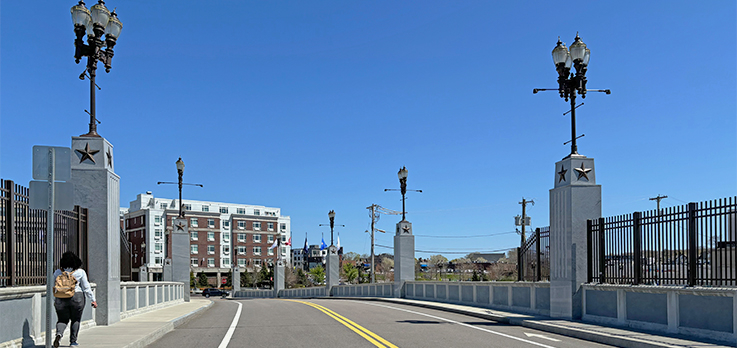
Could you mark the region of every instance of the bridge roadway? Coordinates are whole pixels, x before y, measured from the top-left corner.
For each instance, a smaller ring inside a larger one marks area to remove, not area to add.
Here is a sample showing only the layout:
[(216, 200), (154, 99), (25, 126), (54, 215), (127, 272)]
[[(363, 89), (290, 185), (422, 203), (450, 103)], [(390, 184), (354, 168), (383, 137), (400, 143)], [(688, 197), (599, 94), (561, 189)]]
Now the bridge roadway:
[(214, 299), (215, 303), (200, 315), (154, 342), (148, 347), (167, 348), (196, 347), (319, 347), (323, 348), (342, 347), (506, 347), (611, 347), (605, 345), (518, 326), (514, 326), (458, 314), (400, 304), (355, 300), (301, 299), (297, 300), (279, 299), (252, 299), (236, 300)]

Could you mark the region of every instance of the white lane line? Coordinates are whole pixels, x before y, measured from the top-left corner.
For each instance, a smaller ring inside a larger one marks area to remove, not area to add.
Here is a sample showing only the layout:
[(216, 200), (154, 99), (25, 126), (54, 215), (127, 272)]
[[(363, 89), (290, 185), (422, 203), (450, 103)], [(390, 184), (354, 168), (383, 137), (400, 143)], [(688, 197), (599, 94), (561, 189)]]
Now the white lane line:
[(556, 339), (540, 334), (529, 333), (525, 332), (524, 334), (529, 337), (537, 337), (548, 340), (556, 342), (560, 342), (561, 340)]
[(218, 347), (219, 348), (226, 348), (230, 341), (237, 325), (242, 309), (242, 304), (241, 302), (237, 302), (238, 306), (235, 316), (226, 334)]
[(379, 304), (362, 302), (362, 303), (392, 309), (411, 313), (428, 317), (464, 326), (486, 332), (494, 334), (512, 339), (534, 345), (547, 348), (557, 348), (536, 342), (520, 338), (502, 333), (478, 327), (468, 324), (452, 320), (423, 313), (405, 309)]

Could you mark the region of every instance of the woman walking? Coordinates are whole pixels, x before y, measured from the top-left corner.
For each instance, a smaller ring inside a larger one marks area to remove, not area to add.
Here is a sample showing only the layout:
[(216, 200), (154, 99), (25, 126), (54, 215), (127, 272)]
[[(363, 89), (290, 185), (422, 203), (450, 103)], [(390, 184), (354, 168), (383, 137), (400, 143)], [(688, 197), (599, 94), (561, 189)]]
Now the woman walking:
[(93, 308), (97, 308), (97, 304), (85, 271), (81, 269), (82, 261), (72, 251), (67, 251), (62, 256), (60, 262), (60, 268), (54, 272), (54, 279), (56, 279), (65, 272), (69, 272), (76, 280), (76, 284), (73, 296), (66, 298), (62, 298), (56, 297), (54, 304), (58, 320), (56, 326), (56, 336), (53, 343), (53, 347), (59, 347), (59, 343), (68, 324), (71, 320), (70, 335), (70, 346), (78, 346), (77, 338), (83, 311), (85, 306), (85, 297), (90, 300)]

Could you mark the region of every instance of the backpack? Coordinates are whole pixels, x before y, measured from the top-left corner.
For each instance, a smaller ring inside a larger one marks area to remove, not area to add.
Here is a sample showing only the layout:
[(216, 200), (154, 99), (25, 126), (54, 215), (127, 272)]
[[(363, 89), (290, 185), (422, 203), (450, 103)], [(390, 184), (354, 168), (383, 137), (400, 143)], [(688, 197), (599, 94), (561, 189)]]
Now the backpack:
[(56, 298), (70, 298), (74, 296), (75, 290), (77, 283), (76, 279), (71, 272), (63, 271), (62, 274), (56, 277), (55, 283), (53, 289), (54, 289), (53, 293)]

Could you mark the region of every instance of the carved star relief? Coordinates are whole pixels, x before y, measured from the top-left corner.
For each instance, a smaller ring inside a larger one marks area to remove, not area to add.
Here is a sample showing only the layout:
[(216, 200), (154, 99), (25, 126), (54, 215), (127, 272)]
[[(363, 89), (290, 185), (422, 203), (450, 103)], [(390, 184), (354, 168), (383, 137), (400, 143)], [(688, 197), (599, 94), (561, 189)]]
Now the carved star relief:
[(174, 226), (177, 227), (177, 230), (183, 231), (185, 226), (180, 220), (177, 225)]
[(112, 168), (113, 162), (113, 158), (112, 154), (109, 149), (108, 149), (107, 153), (106, 153), (108, 161), (108, 165), (111, 169)]
[(406, 233), (409, 233), (410, 227), (408, 226), (403, 226), (402, 229), (406, 235)]
[(565, 170), (562, 164), (561, 166), (561, 170), (557, 173), (559, 176), (559, 184), (562, 181), (566, 181), (565, 176), (565, 175), (567, 172), (566, 168)]
[(82, 155), (82, 159), (81, 157), (80, 162), (81, 164), (85, 159), (89, 159), (90, 160), (94, 163), (96, 164), (96, 162), (93, 156), (100, 151), (98, 150), (91, 150), (89, 146), (89, 143), (86, 143), (85, 148), (86, 149), (81, 150), (79, 149), (75, 149), (75, 151)]
[(587, 181), (589, 181), (589, 178), (587, 174), (593, 169), (591, 168), (585, 168), (583, 161), (580, 168), (573, 168), (576, 170), (579, 181), (582, 177), (586, 178)]

